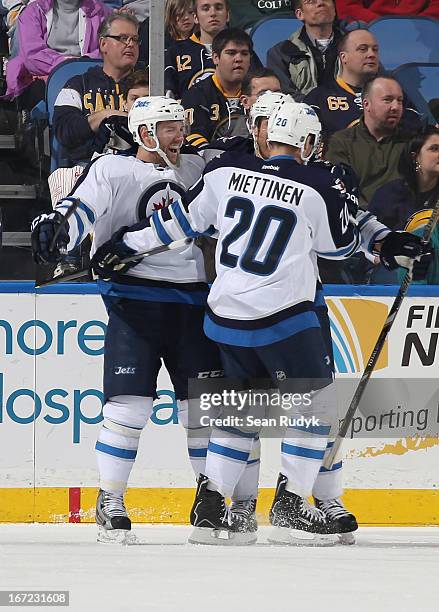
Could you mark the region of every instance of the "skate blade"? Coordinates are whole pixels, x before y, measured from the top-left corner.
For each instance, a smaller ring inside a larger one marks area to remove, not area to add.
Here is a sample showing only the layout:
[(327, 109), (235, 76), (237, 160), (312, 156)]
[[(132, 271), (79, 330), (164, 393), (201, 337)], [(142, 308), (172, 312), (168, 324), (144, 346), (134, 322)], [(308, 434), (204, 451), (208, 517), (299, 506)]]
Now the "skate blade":
[(280, 527), (273, 527), (270, 533), (267, 537), (268, 542), (275, 544), (279, 544), (297, 546), (318, 546), (322, 547), (327, 546), (334, 546), (339, 540), (335, 534), (317, 534), (295, 529)]
[(257, 533), (238, 533), (225, 530), (197, 527), (194, 528), (187, 541), (192, 544), (212, 545), (221, 546), (243, 546), (255, 544), (257, 540)]
[(341, 533), (337, 534), (338, 538), (338, 543), (342, 545), (353, 545), (356, 543), (356, 539), (353, 532), (349, 532), (345, 533)]
[(118, 529), (110, 530), (105, 529), (103, 526), (99, 526), (97, 538), (97, 542), (109, 544), (126, 545), (134, 545), (139, 543), (135, 535), (130, 531)]

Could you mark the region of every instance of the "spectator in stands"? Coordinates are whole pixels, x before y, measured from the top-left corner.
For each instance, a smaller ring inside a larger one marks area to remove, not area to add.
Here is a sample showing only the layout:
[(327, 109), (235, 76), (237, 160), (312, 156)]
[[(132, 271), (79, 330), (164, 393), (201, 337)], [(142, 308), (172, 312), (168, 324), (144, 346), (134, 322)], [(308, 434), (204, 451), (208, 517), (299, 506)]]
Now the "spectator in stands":
[(276, 15), (283, 14), (287, 17), (290, 13), (292, 2), (294, 0), (258, 0), (256, 3), (255, 0), (231, 0), (230, 9), (230, 26), (238, 28), (248, 30), (254, 26), (258, 21)]
[(187, 137), (188, 143), (195, 147), (200, 147), (215, 138), (243, 134), (234, 129), (237, 118), (245, 113), (240, 100), (242, 83), (249, 70), (252, 47), (252, 42), (249, 36), (244, 31), (232, 28), (221, 31), (214, 39), (212, 45), (212, 55), (215, 66), (215, 73), (199, 82), (183, 95), (182, 104), (185, 109), (190, 127), (190, 133)]
[[(128, 114), (137, 98), (149, 95), (149, 72), (144, 70), (137, 70), (129, 75), (126, 80), (126, 103), (124, 109), (126, 113), (119, 115), (113, 115), (102, 121), (94, 140), (94, 156), (109, 153), (137, 154), (137, 147), (128, 128)], [(53, 207), (63, 198), (69, 194), (78, 179), (84, 171), (84, 165), (77, 165), (67, 168), (58, 168), (47, 178)]]
[(165, 9), (165, 36), (167, 37), (166, 46), (167, 48), (172, 41), (186, 40), (192, 35), (195, 25), (195, 21), (193, 0), (166, 0)]
[(9, 39), (9, 48), (11, 57), (14, 57), (17, 53), (17, 48), (16, 23), (20, 13), (29, 2), (29, 0), (2, 0), (2, 6), (4, 7), (2, 11), (6, 14), (5, 19), (5, 23), (7, 27), (7, 32)]
[(263, 67), (254, 71), (249, 71), (242, 81), (241, 94), (241, 103), (246, 111), (249, 111), (251, 107), (259, 96), (268, 91), (275, 92), (281, 92), (280, 82), (275, 73), (271, 69)]
[(241, 92), (241, 96), (240, 100), (244, 110), (244, 116), (239, 117), (236, 122), (236, 126), (234, 131), (244, 136), (248, 136), (248, 129), (247, 125), (250, 108), (259, 96), (268, 91), (277, 92), (281, 92), (280, 82), (274, 71), (263, 67), (252, 71), (251, 69), (242, 81)]
[(376, 215), (378, 219), (394, 230), (400, 230), (404, 229), (409, 218), (415, 213), (424, 209), (430, 209), (434, 207), (439, 195), (439, 129), (435, 127), (429, 127), (423, 132), (416, 136), (405, 148), (400, 158), (399, 167), (400, 177), (387, 183), (378, 189), (371, 200), (369, 207), (370, 212)]
[(339, 19), (345, 19), (349, 21), (356, 20), (369, 22), (384, 16), (424, 16), (439, 19), (439, 2), (436, 0), (399, 0), (395, 2), (395, 0), (336, 0), (337, 12)]
[(374, 76), (363, 86), (363, 100), (364, 114), (357, 125), (334, 133), (330, 140), (326, 158), (334, 163), (342, 162), (351, 166), (358, 176), (361, 192), (360, 205), (365, 208), (377, 189), (392, 180), (398, 178), (398, 162), (406, 143), (409, 139), (409, 135), (402, 133), (399, 127), (403, 111), (403, 93), (399, 84), (394, 78), (386, 76)]
[[(363, 113), (362, 98), (362, 91), (364, 83), (372, 76), (383, 72), (379, 62), (379, 45), (374, 35), (366, 29), (355, 29), (344, 35), (339, 42), (339, 61), (341, 70), (339, 76), (330, 83), (316, 88), (306, 96), (305, 101), (316, 109), (323, 127), (323, 141), (326, 146), (332, 134), (336, 131), (355, 125)], [(404, 96), (404, 111), (401, 126), (411, 130), (422, 129), (422, 120), (413, 103)]]
[(128, 13), (113, 13), (104, 20), (99, 30), (99, 45), (103, 59), (103, 65), (92, 68), (83, 75), (74, 77), (68, 81), (57, 97), (53, 121), (55, 134), (73, 165), (78, 162), (87, 163), (95, 150), (95, 139), (102, 121), (114, 116), (127, 116), (124, 107), (125, 102), (126, 80), (137, 62), (139, 50), (138, 23), (136, 18)]
[(372, 76), (378, 73), (379, 65), (379, 49), (377, 40), (372, 33), (364, 29), (358, 29), (349, 32), (340, 39), (338, 45), (340, 69), (339, 76), (329, 82), (314, 89), (306, 96), (304, 101), (316, 109), (323, 127), (323, 137), (326, 143), (332, 133), (350, 126), (361, 116), (363, 111), (362, 100), (362, 90), (365, 82)]
[(94, 58), (99, 58), (98, 31), (101, 22), (110, 10), (96, 0), (35, 0), (22, 10), (17, 20), (18, 44), (17, 55), (8, 62), (6, 71), (7, 87), (6, 96), (10, 99), (18, 98), (19, 108), (28, 109), (44, 97), (45, 80), (54, 67), (69, 57), (79, 57), (85, 55)]
[(100, 154), (109, 152), (113, 153), (122, 152), (126, 152), (134, 149), (134, 155), (137, 151), (137, 146), (134, 142), (131, 134), (128, 129), (128, 114), (136, 99), (140, 97), (149, 96), (149, 72), (145, 70), (141, 69), (133, 72), (127, 77), (125, 85), (126, 93), (126, 101), (123, 109), (125, 112), (118, 115), (111, 115), (102, 121), (96, 134), (94, 142), (94, 152)]
[(194, 14), (196, 29), (200, 33), (191, 35), (188, 39), (175, 41), (167, 48), (165, 56), (165, 92), (180, 100), (187, 89), (210, 73), (214, 73), (215, 65), (212, 59), (212, 42), (215, 36), (226, 27), (229, 16), (229, 0), (194, 0)]
[(295, 0), (295, 13), (297, 18), (303, 21), (304, 25), (301, 29), (293, 33), (288, 40), (278, 43), (268, 51), (267, 60), (267, 66), (275, 71), (281, 83), (282, 90), (292, 95), (299, 102), (315, 87), (329, 83), (338, 75), (339, 70), (337, 45), (341, 35), (338, 29), (334, 27), (335, 13), (335, 6), (333, 0)]

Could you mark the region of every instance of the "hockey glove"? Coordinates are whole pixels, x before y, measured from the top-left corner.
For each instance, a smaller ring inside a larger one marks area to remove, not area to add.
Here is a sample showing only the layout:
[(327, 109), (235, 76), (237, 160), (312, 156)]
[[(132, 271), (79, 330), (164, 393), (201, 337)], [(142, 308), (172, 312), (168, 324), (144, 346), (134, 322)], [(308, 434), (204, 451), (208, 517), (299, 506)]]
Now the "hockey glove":
[[(55, 264), (62, 260), (67, 251), (67, 246), (69, 242), (69, 226), (63, 215), (59, 211), (55, 211), (49, 214), (41, 214), (32, 221), (31, 228), (31, 242), (34, 262), (38, 264)], [(59, 233), (53, 246), (52, 245), (55, 235), (59, 229)]]
[(137, 265), (142, 259), (142, 257), (126, 263), (122, 263), (122, 260), (137, 253), (123, 242), (123, 236), (129, 228), (125, 226), (119, 229), (112, 235), (111, 239), (101, 245), (96, 251), (90, 263), (90, 266), (93, 276), (105, 280), (115, 280), (119, 275), (124, 273), (131, 268)]
[(358, 177), (353, 169), (349, 165), (342, 163), (334, 164), (326, 160), (318, 160), (314, 163), (326, 167), (333, 177), (335, 183), (334, 188), (338, 189), (341, 195), (345, 197), (348, 207), (349, 212), (354, 219), (357, 215), (359, 202), (358, 198), (360, 193)]
[(425, 277), (428, 268), (434, 257), (434, 248), (429, 244), (423, 248), (419, 237), (409, 232), (399, 232), (393, 231), (388, 234), (381, 243), (380, 260), (386, 269), (393, 270), (399, 267), (408, 268), (413, 261), (413, 276), (414, 280), (419, 280)]

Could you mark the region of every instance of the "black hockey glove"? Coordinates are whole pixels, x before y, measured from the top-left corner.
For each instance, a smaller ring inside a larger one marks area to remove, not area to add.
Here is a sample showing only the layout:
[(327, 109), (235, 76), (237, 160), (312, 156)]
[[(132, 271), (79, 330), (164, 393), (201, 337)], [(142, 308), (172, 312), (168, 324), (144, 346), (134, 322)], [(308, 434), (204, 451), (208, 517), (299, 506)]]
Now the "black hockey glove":
[[(59, 211), (55, 211), (49, 214), (42, 214), (38, 216), (32, 221), (31, 228), (31, 242), (34, 262), (38, 264), (53, 264), (61, 261), (67, 251), (67, 247), (69, 240), (69, 226), (63, 215)], [(55, 235), (59, 229), (59, 233), (52, 249), (51, 247)]]
[(343, 163), (334, 164), (326, 160), (317, 160), (313, 163), (326, 167), (333, 177), (335, 184), (335, 188), (339, 189), (341, 195), (345, 197), (348, 207), (349, 212), (354, 219), (357, 215), (359, 202), (358, 198), (360, 193), (358, 177), (352, 167)]
[(113, 115), (102, 121), (95, 136), (93, 144), (94, 151), (102, 154), (112, 138), (116, 136), (124, 142), (130, 147), (134, 146), (134, 141), (132, 136), (128, 129), (128, 120), (127, 116)]
[(419, 237), (409, 232), (400, 232), (392, 231), (382, 241), (380, 253), (380, 260), (386, 269), (393, 270), (399, 267), (408, 268), (412, 260), (416, 259), (413, 268), (413, 276), (414, 280), (419, 280), (425, 277), (429, 266), (433, 260), (434, 256), (434, 250), (430, 243), (423, 248)]
[(122, 239), (129, 226), (123, 226), (112, 235), (111, 239), (101, 245), (96, 251), (90, 263), (90, 266), (93, 276), (106, 280), (113, 280), (131, 268), (137, 265), (142, 259), (142, 257), (126, 263), (120, 261), (137, 253), (125, 244)]

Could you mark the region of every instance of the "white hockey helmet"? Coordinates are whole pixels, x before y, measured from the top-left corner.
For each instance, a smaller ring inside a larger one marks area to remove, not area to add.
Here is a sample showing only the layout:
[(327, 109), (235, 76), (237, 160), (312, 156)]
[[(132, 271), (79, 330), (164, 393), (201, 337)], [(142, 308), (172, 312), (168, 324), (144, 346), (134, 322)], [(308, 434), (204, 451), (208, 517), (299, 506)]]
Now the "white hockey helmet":
[[(152, 152), (157, 152), (164, 160), (168, 166), (174, 167), (163, 151), (161, 150), (159, 141), (157, 137), (157, 123), (165, 121), (185, 121), (185, 112), (183, 107), (176, 100), (162, 96), (148, 96), (138, 98), (134, 103), (128, 115), (128, 128), (135, 142), (147, 151)], [(143, 125), (148, 129), (148, 134), (155, 142), (155, 146), (151, 148), (147, 147), (143, 142), (140, 136), (140, 129)]]
[[(282, 100), (275, 105), (268, 121), (268, 136), (267, 140), (271, 142), (278, 142), (299, 148), (301, 152), (301, 159), (306, 162), (319, 147), (321, 130), (321, 124), (315, 111), (308, 105), (304, 103), (298, 103), (291, 100)], [(311, 151), (308, 155), (305, 155), (304, 148), (309, 135), (314, 136)]]
[(260, 118), (268, 118), (276, 104), (285, 99), (289, 99), (294, 100), (287, 94), (276, 92), (266, 91), (258, 97), (251, 107), (249, 112), (250, 122), (249, 128), (251, 132), (256, 125), (256, 121)]

